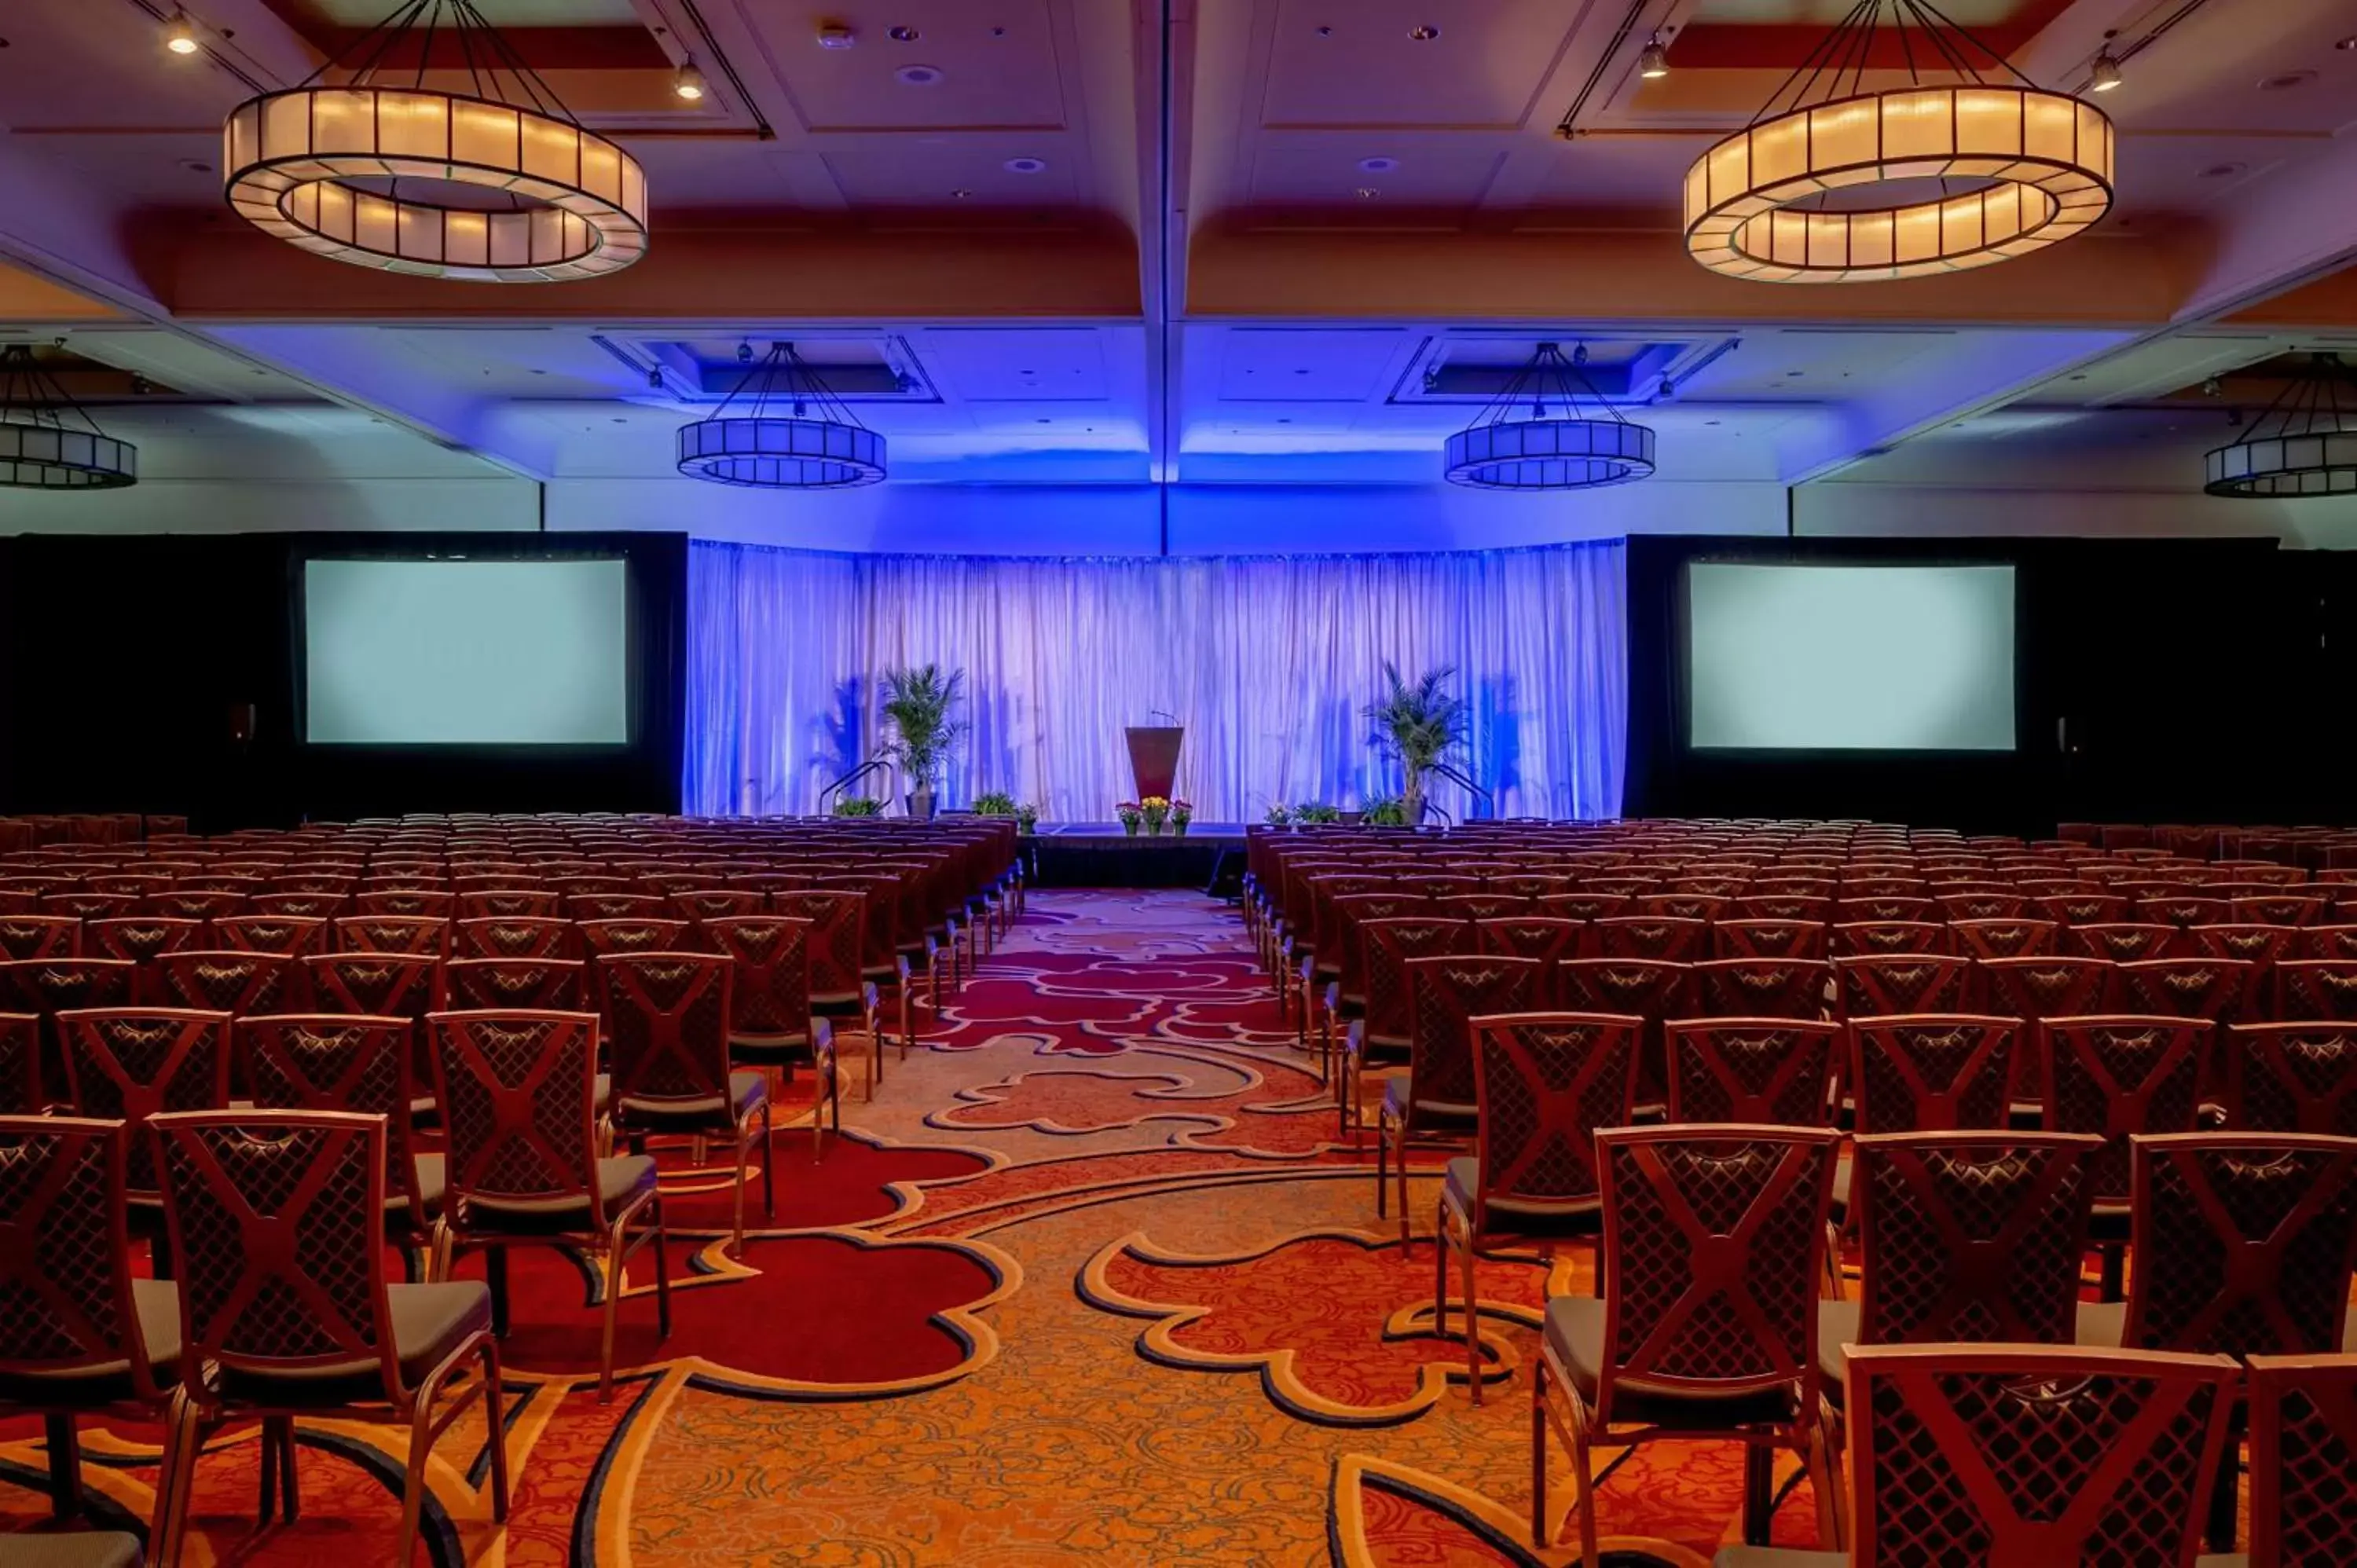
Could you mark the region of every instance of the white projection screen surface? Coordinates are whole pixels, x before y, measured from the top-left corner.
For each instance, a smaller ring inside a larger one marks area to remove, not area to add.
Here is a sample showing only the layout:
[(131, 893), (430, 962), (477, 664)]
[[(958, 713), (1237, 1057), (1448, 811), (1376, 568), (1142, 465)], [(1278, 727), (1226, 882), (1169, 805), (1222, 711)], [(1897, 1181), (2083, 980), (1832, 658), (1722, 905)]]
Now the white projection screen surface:
[(622, 560), (525, 561), (406, 561), (314, 559), (305, 564), (306, 739), (313, 744), (496, 746), (628, 744), (627, 567)]
[(1695, 562), (1688, 566), (1689, 746), (1700, 749), (2011, 751), (2016, 748), (2014, 568), (2009, 565), (1807, 565)]

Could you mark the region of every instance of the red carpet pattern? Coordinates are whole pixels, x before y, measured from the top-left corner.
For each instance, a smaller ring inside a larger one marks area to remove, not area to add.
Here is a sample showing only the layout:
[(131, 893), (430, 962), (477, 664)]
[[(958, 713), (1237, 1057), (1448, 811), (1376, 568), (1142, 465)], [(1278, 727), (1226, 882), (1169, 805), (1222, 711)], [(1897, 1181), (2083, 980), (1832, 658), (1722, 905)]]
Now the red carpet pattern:
[[(918, 1015), (923, 1043), (903, 1061), (894, 1050), (876, 1099), (845, 1103), (845, 1132), (814, 1162), (807, 1124), (778, 1134), (774, 1217), (751, 1195), (745, 1256), (726, 1254), (731, 1170), (692, 1167), (684, 1146), (661, 1152), (673, 1232), (674, 1333), (657, 1337), (650, 1259), (633, 1264), (621, 1309), (615, 1400), (597, 1402), (597, 1278), (554, 1251), (516, 1255), (506, 1423), (517, 1493), (504, 1530), (491, 1522), (481, 1416), (452, 1431), (436, 1450), (421, 1562), (522, 1568), (664, 1568), (753, 1563), (835, 1565), (1259, 1564), (1557, 1564), (1572, 1554), (1528, 1545), (1528, 1369), (1543, 1294), (1588, 1288), (1586, 1256), (1486, 1258), (1478, 1279), (1482, 1408), (1471, 1406), (1453, 1267), (1447, 1337), (1433, 1333), (1432, 1171), (1418, 1171), (1412, 1245), (1374, 1216), (1371, 1158), (1337, 1143), (1334, 1112), (1255, 967), (1233, 910), (1190, 894), (1043, 892), (956, 997)], [(397, 1532), (401, 1438), (370, 1424), (318, 1421), (302, 1429), (300, 1520), (255, 1530), (255, 1434), (227, 1433), (199, 1466), (192, 1565), (387, 1562)], [(1626, 1568), (1703, 1563), (1734, 1528), (1742, 1484), (1735, 1449), (1689, 1444), (1643, 1450), (1618, 1464), (1599, 1490), (1609, 1561)], [(144, 1530), (158, 1433), (88, 1429), (86, 1469), (100, 1523)], [(45, 1460), (37, 1423), (0, 1423), (0, 1530), (43, 1527)], [(1813, 1545), (1813, 1506), (1794, 1485), (1775, 1516), (1779, 1542)]]

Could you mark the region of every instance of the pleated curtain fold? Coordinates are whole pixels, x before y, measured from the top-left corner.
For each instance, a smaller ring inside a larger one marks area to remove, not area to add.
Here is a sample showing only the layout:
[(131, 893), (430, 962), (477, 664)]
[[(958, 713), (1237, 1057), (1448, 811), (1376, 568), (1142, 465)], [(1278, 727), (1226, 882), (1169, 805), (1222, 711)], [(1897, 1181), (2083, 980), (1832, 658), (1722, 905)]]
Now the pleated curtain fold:
[[(1437, 782), (1431, 798), (1449, 814), (1607, 818), (1620, 811), (1627, 714), (1624, 546), (1617, 541), (1501, 552), (1318, 557), (1045, 558), (851, 556), (698, 541), (691, 547), (685, 809), (703, 815), (810, 813), (828, 783), (866, 758), (885, 736), (876, 675), (890, 667), (934, 661), (965, 671), (969, 733), (942, 781), (942, 804), (955, 808), (993, 789), (1038, 804), (1049, 822), (1104, 822), (1133, 791), (1123, 729), (1176, 714), (1187, 729), (1178, 786), (1202, 822), (1258, 822), (1273, 802), (1322, 801), (1348, 808), (1398, 792), (1401, 778), (1361, 710), (1378, 695), (1386, 659), (1408, 677), (1448, 664), (1471, 712), (1461, 766), (1493, 799)], [(855, 792), (886, 793), (874, 776)]]

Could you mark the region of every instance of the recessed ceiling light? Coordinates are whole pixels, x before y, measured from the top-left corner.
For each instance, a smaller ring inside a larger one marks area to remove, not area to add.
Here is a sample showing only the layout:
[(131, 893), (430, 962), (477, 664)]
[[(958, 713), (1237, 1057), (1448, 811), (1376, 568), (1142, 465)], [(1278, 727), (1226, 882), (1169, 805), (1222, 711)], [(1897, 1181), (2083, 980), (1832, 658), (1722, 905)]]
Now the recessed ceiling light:
[(2245, 171), (2247, 165), (2240, 162), (2224, 162), (2205, 166), (2199, 171), (2200, 177), (2206, 179), (2216, 179), (2231, 177)]
[(1398, 167), (1398, 159), (1390, 156), (1377, 156), (1361, 159), (1357, 166), (1363, 172), (1376, 174), (1391, 172)]
[(185, 171), (199, 175), (209, 175), (214, 172), (214, 167), (210, 163), (195, 159), (179, 160), (178, 166)]
[(1049, 167), (1045, 160), (1035, 156), (1018, 156), (1006, 160), (1003, 166), (1009, 172), (1027, 175), (1034, 175), (1044, 172)]
[(2315, 81), (2318, 73), (2310, 69), (2282, 73), (2263, 79), (2258, 84), (2260, 90), (2273, 91), (2287, 91), (2300, 88)]
[(850, 49), (856, 42), (856, 34), (851, 27), (838, 23), (824, 23), (816, 29), (815, 38), (821, 48), (834, 50)]
[(2334, 46), (2337, 50), (2347, 52), (2357, 51), (2357, 34), (2337, 40)]
[(1440, 30), (1437, 26), (1427, 24), (1419, 26), (1410, 30), (1408, 37), (1415, 41), (1432, 41), (1439, 36)]
[(923, 64), (910, 64), (897, 69), (894, 74), (897, 80), (905, 85), (919, 86), (937, 85), (944, 79), (946, 73), (938, 67)]
[(162, 37), (165, 48), (170, 52), (184, 57), (199, 53), (200, 44), (194, 28), (184, 15), (176, 13), (164, 28)]
[(888, 36), (894, 41), (906, 43), (917, 41), (920, 35), (919, 29), (907, 26), (893, 26), (888, 29)]

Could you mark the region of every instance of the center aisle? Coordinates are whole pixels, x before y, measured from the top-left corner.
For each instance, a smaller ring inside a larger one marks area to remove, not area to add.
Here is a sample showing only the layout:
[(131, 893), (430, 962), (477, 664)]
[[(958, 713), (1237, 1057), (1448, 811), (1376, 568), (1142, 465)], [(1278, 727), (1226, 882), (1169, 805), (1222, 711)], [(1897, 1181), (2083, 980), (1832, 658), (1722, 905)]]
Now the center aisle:
[[(667, 1568), (751, 1563), (840, 1565), (1525, 1564), (1577, 1556), (1526, 1549), (1530, 1362), (1544, 1264), (1491, 1258), (1480, 1272), (1489, 1398), (1470, 1407), (1458, 1340), (1431, 1335), (1433, 1181), (1417, 1184), (1417, 1239), (1407, 1253), (1373, 1215), (1371, 1160), (1336, 1146), (1332, 1105), (1278, 1017), (1234, 911), (1190, 892), (1043, 892), (904, 1063), (893, 1052), (875, 1101), (860, 1101), (858, 1055), (845, 1049), (845, 1133), (813, 1166), (807, 1128), (778, 1135), (778, 1216), (737, 1261), (725, 1257), (726, 1195), (674, 1155), (664, 1159), (674, 1230), (675, 1334), (656, 1340), (650, 1270), (634, 1269), (620, 1320), (615, 1402), (595, 1402), (596, 1282), (553, 1253), (516, 1257), (510, 1429), (518, 1501), (500, 1556), (490, 1520), (479, 1423), (440, 1444), (426, 1534), (436, 1561), (536, 1568)], [(383, 1562), (396, 1524), (400, 1442), (393, 1429), (323, 1423), (303, 1434), (304, 1519), (255, 1539), (253, 1435), (200, 1466), (191, 1562)], [(1600, 1488), (1608, 1563), (1705, 1564), (1739, 1510), (1742, 1458), (1734, 1446), (1680, 1444), (1637, 1451)], [(148, 1505), (149, 1434), (88, 1434), (92, 1486), (134, 1525)], [(45, 1512), (37, 1430), (0, 1427), (0, 1528), (24, 1528)], [(1779, 1508), (1778, 1541), (1813, 1545), (1813, 1507), (1801, 1495)], [(1586, 1259), (1557, 1266), (1555, 1291), (1587, 1289)]]

